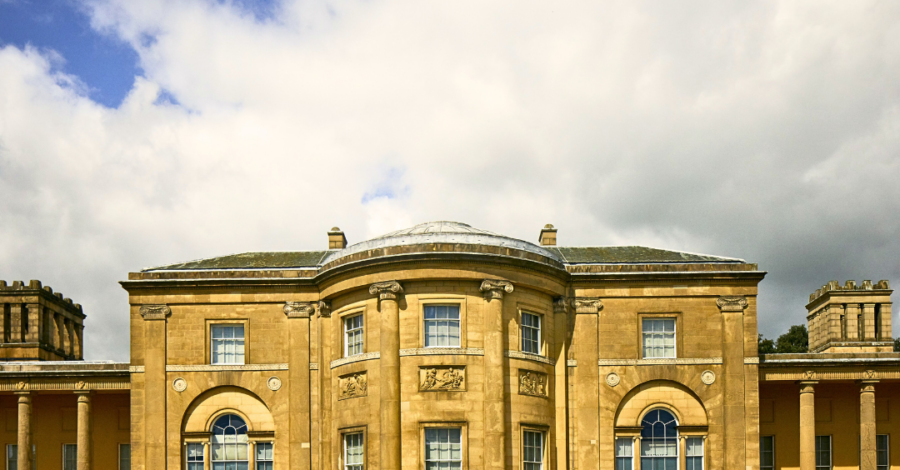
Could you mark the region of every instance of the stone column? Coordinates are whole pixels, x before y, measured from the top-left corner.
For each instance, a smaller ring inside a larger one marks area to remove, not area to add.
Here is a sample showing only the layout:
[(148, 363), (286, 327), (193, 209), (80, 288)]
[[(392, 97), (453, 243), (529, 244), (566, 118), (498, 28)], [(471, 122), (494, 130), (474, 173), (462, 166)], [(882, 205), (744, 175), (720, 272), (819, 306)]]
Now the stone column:
[(77, 398), (77, 470), (90, 470), (92, 466), (91, 437), (91, 396), (89, 391), (77, 391)]
[(204, 470), (211, 470), (211, 453), (210, 444), (208, 441), (203, 443), (203, 456)]
[(32, 408), (32, 404), (30, 392), (15, 392), (18, 397), (18, 421), (17, 448), (18, 470), (32, 470), (32, 430), (31, 426)]
[(724, 296), (717, 299), (717, 305), (722, 312), (723, 330), (722, 348), (723, 352), (724, 392), (724, 436), (725, 470), (746, 469), (746, 429), (744, 355), (744, 311), (749, 305), (744, 296)]
[(686, 436), (682, 435), (679, 435), (678, 442), (678, 451), (679, 459), (678, 457), (679, 465), (679, 469), (687, 469), (686, 462)]
[(862, 312), (863, 330), (864, 337), (860, 339), (867, 341), (876, 341), (875, 320), (875, 304), (867, 303), (869, 304), (862, 304)]
[(800, 452), (800, 470), (815, 470), (815, 409), (814, 386), (819, 382), (815, 381), (804, 381), (800, 383)]
[(144, 435), (145, 469), (166, 469), (167, 461), (166, 436), (167, 424), (166, 416), (167, 412), (166, 342), (167, 344), (166, 327), (167, 319), (171, 314), (170, 308), (165, 305), (143, 305), (140, 309), (140, 313), (144, 321), (144, 345), (145, 349), (144, 360), (145, 369), (144, 376), (145, 389), (144, 394)]
[[(601, 461), (600, 454), (601, 430), (599, 420), (599, 391), (600, 381), (598, 364), (599, 356), (599, 313), (603, 306), (601, 300), (595, 297), (575, 297), (571, 303), (575, 311), (574, 340), (575, 357), (578, 362), (575, 372), (575, 426), (577, 439), (575, 449), (576, 468), (581, 469), (600, 469)], [(609, 447), (609, 454), (614, 456), (614, 447)], [(614, 429), (607, 427), (604, 432), (612, 433)], [(614, 443), (613, 436), (607, 445)], [(611, 464), (615, 459), (607, 459)]]
[(484, 470), (505, 470), (507, 456), (506, 447), (506, 401), (504, 396), (505, 384), (507, 380), (504, 363), (503, 293), (513, 293), (514, 287), (509, 281), (499, 280), (484, 280), (479, 288), (485, 297), (484, 322), (484, 406)]
[(860, 470), (876, 470), (877, 466), (876, 443), (876, 419), (875, 396), (875, 384), (879, 382), (876, 380), (862, 380), (860, 384)]
[(255, 464), (256, 454), (255, 452), (256, 442), (248, 442), (247, 447), (248, 445), (248, 469), (255, 469)]
[(846, 304), (845, 312), (846, 326), (846, 333), (847, 341), (859, 341), (859, 320), (860, 310), (858, 304)]
[(372, 284), (369, 290), (370, 294), (379, 296), (380, 304), (380, 359), (379, 363), (380, 415), (380, 470), (399, 470), (401, 466), (401, 436), (399, 336), (400, 330), (398, 297), (403, 291), (402, 287), (396, 280)]
[(562, 470), (572, 468), (568, 454), (569, 447), (568, 440), (569, 433), (568, 424), (568, 370), (567, 363), (570, 340), (568, 336), (569, 312), (569, 299), (565, 297), (559, 297), (554, 302), (554, 359), (556, 359), (554, 384), (556, 455), (556, 468)]
[(290, 419), (290, 437), (289, 441), (290, 469), (309, 470), (310, 466), (310, 376), (309, 367), (310, 349), (310, 319), (315, 311), (315, 304), (308, 302), (287, 302), (283, 309), (288, 319), (289, 339), (289, 373), (290, 385), (289, 389)]

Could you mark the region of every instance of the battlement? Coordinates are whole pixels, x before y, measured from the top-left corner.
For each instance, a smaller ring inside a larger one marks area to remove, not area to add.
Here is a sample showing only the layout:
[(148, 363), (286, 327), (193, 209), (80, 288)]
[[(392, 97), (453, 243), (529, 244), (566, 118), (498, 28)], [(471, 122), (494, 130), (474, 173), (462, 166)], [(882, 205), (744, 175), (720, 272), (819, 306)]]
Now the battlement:
[(35, 360), (40, 361), (81, 360), (83, 356), (83, 321), (86, 317), (80, 304), (74, 302), (69, 298), (36, 280), (31, 280), (27, 284), (22, 281), (13, 281), (9, 283), (0, 279), (0, 308), (2, 308), (2, 321), (0, 321), (0, 361), (12, 361)]
[(810, 303), (827, 293), (833, 291), (862, 291), (885, 290), (890, 290), (889, 281), (887, 280), (883, 280), (879, 281), (873, 285), (871, 280), (864, 280), (861, 285), (857, 285), (855, 280), (849, 280), (845, 282), (844, 286), (840, 286), (838, 281), (832, 280), (821, 288), (810, 294), (809, 301)]
[(869, 280), (865, 280), (858, 286), (854, 280), (846, 281), (842, 287), (838, 281), (833, 280), (811, 294), (807, 309), (810, 352), (892, 352), (891, 296), (892, 292), (888, 280), (882, 280), (874, 284)]

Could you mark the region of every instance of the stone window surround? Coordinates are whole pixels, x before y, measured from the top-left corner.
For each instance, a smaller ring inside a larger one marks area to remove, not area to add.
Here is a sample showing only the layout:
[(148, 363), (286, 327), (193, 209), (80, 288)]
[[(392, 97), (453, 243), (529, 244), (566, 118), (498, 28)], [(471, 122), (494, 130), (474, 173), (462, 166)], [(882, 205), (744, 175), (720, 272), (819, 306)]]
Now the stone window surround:
[(367, 319), (365, 315), (365, 308), (354, 311), (349, 311), (340, 315), (342, 357), (349, 357), (352, 355), (348, 354), (347, 331), (347, 320), (358, 316), (362, 318), (362, 324), (361, 328), (362, 332), (362, 351), (358, 354), (365, 354), (368, 341), (367, 343)]
[(468, 470), (468, 423), (465, 421), (420, 421), (418, 424), (419, 438), (419, 459), (418, 468), (424, 469), (426, 465), (425, 458), (425, 430), (428, 428), (461, 428), (461, 433), (462, 463), (461, 470)]
[(242, 325), (244, 328), (244, 360), (243, 364), (251, 364), (251, 344), (250, 337), (249, 318), (230, 319), (228, 318), (205, 318), (205, 353), (204, 364), (211, 365), (242, 365), (240, 364), (212, 364), (212, 326), (225, 325)]
[(525, 466), (524, 453), (524, 435), (526, 431), (541, 433), (542, 438), (542, 470), (547, 470), (551, 468), (549, 461), (550, 454), (548, 446), (549, 444), (550, 427), (542, 424), (528, 423), (520, 423), (519, 442), (519, 469), (524, 470)]
[[(418, 348), (422, 349), (441, 348), (467, 349), (467, 296), (463, 295), (445, 294), (418, 294), (416, 297), (418, 301), (418, 307), (417, 318), (419, 331), (418, 344)], [(460, 322), (460, 346), (439, 346), (425, 347), (425, 323), (424, 312), (426, 306), (440, 306), (443, 305), (457, 306), (459, 308)], [(407, 294), (407, 299), (411, 296)]]
[(643, 320), (648, 319), (675, 319), (675, 358), (647, 358), (650, 359), (674, 359), (684, 357), (683, 331), (683, 316), (682, 312), (677, 312), (667, 311), (665, 312), (638, 312), (636, 316), (637, 325), (636, 329), (637, 333), (636, 358), (644, 359), (643, 348)]
[(516, 319), (517, 325), (515, 337), (516, 337), (516, 350), (524, 354), (528, 354), (535, 355), (534, 353), (527, 352), (522, 350), (522, 342), (523, 314), (530, 314), (538, 317), (540, 322), (539, 341), (539, 349), (540, 353), (536, 355), (542, 357), (546, 357), (548, 349), (550, 346), (546, 329), (546, 318), (552, 318), (552, 315), (547, 315), (543, 309), (536, 308), (532, 305), (519, 303), (517, 305), (517, 317)]
[(358, 426), (354, 426), (341, 428), (337, 429), (340, 437), (340, 444), (338, 447), (338, 455), (337, 457), (338, 469), (343, 470), (344, 468), (344, 436), (350, 434), (362, 433), (363, 451), (363, 470), (367, 469), (369, 460), (368, 455), (369, 445), (368, 447), (367, 432), (367, 425), (362, 425)]

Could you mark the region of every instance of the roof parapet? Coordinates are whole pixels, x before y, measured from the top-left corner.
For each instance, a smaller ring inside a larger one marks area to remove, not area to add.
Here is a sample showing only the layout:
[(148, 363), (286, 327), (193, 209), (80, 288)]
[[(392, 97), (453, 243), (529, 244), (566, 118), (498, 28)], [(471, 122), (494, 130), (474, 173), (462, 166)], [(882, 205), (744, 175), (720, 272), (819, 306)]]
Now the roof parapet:
[(810, 293), (809, 302), (812, 302), (828, 292), (835, 291), (861, 291), (884, 290), (889, 290), (890, 288), (888, 279), (879, 281), (873, 285), (872, 280), (864, 280), (861, 285), (857, 285), (855, 280), (848, 280), (842, 287), (837, 280), (833, 280), (811, 294)]

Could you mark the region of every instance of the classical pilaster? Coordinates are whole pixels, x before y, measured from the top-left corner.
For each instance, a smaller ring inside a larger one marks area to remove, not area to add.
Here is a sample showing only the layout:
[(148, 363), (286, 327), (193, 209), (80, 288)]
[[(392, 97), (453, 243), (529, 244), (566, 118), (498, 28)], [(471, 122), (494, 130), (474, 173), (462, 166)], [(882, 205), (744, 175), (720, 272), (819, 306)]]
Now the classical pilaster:
[(892, 319), (891, 308), (892, 304), (888, 302), (880, 304), (880, 314), (878, 319), (880, 323), (879, 328), (881, 335), (880, 341), (892, 341)]
[[(576, 297), (571, 301), (571, 306), (575, 312), (574, 339), (575, 359), (579, 362), (575, 370), (575, 420), (576, 438), (574, 458), (578, 469), (595, 469), (601, 466), (600, 450), (601, 432), (599, 420), (599, 370), (597, 364), (599, 357), (599, 313), (603, 306), (602, 301), (595, 297)], [(612, 432), (611, 428), (606, 432)]]
[(724, 296), (717, 299), (717, 305), (722, 313), (723, 329), (722, 348), (723, 352), (724, 392), (724, 432), (725, 470), (744, 470), (746, 466), (746, 428), (744, 354), (744, 310), (750, 305), (744, 296)]
[(859, 333), (859, 325), (860, 309), (858, 304), (851, 304), (847, 303), (845, 309), (845, 318), (846, 326), (845, 328), (847, 341), (856, 341), (860, 340)]
[(369, 291), (371, 295), (378, 295), (380, 302), (380, 357), (379, 366), (380, 376), (379, 380), (381, 413), (380, 458), (380, 470), (399, 470), (401, 466), (401, 425), (400, 402), (400, 367), (399, 344), (400, 329), (398, 300), (403, 291), (402, 287), (396, 280), (371, 284)]
[(32, 470), (32, 428), (31, 424), (32, 412), (32, 398), (30, 392), (16, 392), (18, 399), (18, 412), (17, 447), (18, 470)]
[(24, 342), (24, 334), (22, 326), (23, 308), (22, 304), (11, 304), (10, 330), (9, 342), (16, 343)]
[(317, 409), (319, 438), (317, 442), (318, 448), (317, 457), (319, 470), (331, 470), (334, 466), (333, 461), (334, 453), (332, 447), (332, 436), (334, 432), (332, 425), (332, 381), (331, 368), (327, 366), (329, 361), (334, 358), (332, 345), (333, 331), (330, 303), (321, 300), (317, 307), (317, 343), (318, 351), (317, 358), (319, 365), (318, 375), (319, 385), (318, 395), (319, 401)]
[(799, 392), (800, 396), (800, 470), (816, 470), (815, 459), (815, 403), (814, 388), (818, 381), (804, 381), (800, 383), (800, 388)]
[(877, 466), (876, 441), (876, 419), (875, 396), (875, 384), (879, 382), (876, 380), (864, 380), (859, 383), (860, 387), (860, 470), (876, 470)]
[(167, 319), (171, 314), (170, 308), (165, 305), (143, 305), (140, 309), (140, 313), (144, 321), (144, 339), (145, 351), (144, 355), (145, 369), (144, 375), (145, 385), (144, 427), (145, 443), (144, 447), (145, 457), (145, 469), (166, 468), (167, 453), (166, 448), (167, 383), (166, 376), (166, 346), (167, 340), (166, 331)]
[(310, 470), (310, 451), (310, 374), (309, 370), (310, 346), (310, 319), (314, 314), (316, 310), (315, 304), (310, 302), (288, 302), (284, 305), (283, 310), (288, 319), (289, 341), (289, 386), (288, 386), (290, 413), (289, 461), (291, 469)]
[(89, 391), (78, 391), (77, 394), (77, 451), (77, 470), (91, 470), (92, 464), (91, 427), (91, 396)]
[(553, 353), (556, 364), (554, 368), (554, 392), (556, 450), (556, 468), (562, 470), (570, 468), (568, 438), (569, 434), (568, 421), (568, 371), (567, 362), (570, 340), (568, 336), (569, 308), (569, 299), (564, 296), (554, 300), (553, 307), (554, 334), (555, 338), (553, 343), (556, 349)]
[(506, 401), (503, 393), (506, 374), (504, 370), (504, 347), (503, 294), (515, 291), (511, 282), (502, 280), (484, 280), (479, 288), (485, 297), (484, 322), (484, 384), (498, 384), (498, 386), (485, 386), (484, 403), (484, 470), (504, 470), (506, 465)]
[(25, 333), (25, 342), (36, 343), (40, 341), (41, 326), (41, 309), (40, 304), (36, 303), (26, 304), (26, 312), (23, 314), (28, 316), (28, 328)]
[(864, 335), (863, 340), (868, 341), (876, 341), (875, 318), (875, 304), (862, 304), (862, 318), (863, 326), (862, 331)]

